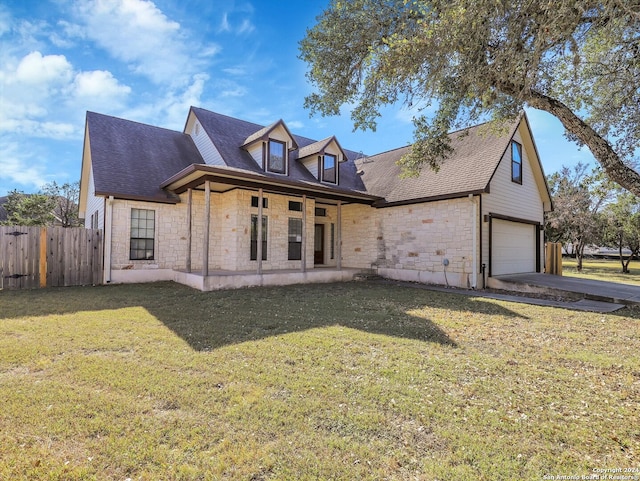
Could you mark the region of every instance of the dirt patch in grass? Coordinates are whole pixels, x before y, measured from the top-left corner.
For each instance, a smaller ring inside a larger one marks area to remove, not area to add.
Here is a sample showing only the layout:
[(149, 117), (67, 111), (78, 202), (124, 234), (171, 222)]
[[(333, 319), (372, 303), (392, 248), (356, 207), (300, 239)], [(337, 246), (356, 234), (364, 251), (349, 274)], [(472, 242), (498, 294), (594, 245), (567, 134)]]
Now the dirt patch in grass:
[(543, 475), (588, 476), (596, 468), (637, 467), (640, 454), (640, 366), (639, 310), (626, 308), (611, 315), (584, 313), (365, 282), (202, 293), (170, 283), (0, 293), (0, 479), (310, 479), (542, 479)]

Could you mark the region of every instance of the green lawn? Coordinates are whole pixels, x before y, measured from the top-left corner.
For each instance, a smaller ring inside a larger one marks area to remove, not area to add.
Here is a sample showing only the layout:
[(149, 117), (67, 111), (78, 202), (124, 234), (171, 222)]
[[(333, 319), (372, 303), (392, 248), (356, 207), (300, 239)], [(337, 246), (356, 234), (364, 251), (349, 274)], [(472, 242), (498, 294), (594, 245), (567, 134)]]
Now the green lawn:
[(576, 270), (576, 259), (563, 258), (563, 275), (575, 277), (581, 277), (589, 279), (598, 280), (629, 284), (640, 285), (640, 261), (634, 260), (630, 262), (629, 269), (630, 273), (623, 275), (620, 260), (606, 259), (590, 259), (588, 258), (583, 260), (583, 268), (581, 272)]
[(155, 480), (237, 479), (242, 480), (436, 480), (539, 480), (546, 476), (588, 476), (594, 469), (638, 467), (640, 460), (640, 310), (627, 309), (608, 315), (569, 311), (365, 282), (201, 293), (173, 283), (0, 292), (0, 480), (78, 480), (82, 479)]

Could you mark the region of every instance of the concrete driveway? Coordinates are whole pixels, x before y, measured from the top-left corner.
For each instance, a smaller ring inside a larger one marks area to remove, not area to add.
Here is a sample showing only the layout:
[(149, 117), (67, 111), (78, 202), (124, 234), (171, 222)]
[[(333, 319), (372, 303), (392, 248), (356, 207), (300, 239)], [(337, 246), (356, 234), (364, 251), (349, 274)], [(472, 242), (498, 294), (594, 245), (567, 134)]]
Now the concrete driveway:
[(630, 305), (640, 305), (640, 286), (579, 278), (538, 273), (527, 273), (523, 274), (516, 274), (494, 277), (488, 279), (487, 287), (522, 292), (528, 292), (544, 294), (560, 295)]

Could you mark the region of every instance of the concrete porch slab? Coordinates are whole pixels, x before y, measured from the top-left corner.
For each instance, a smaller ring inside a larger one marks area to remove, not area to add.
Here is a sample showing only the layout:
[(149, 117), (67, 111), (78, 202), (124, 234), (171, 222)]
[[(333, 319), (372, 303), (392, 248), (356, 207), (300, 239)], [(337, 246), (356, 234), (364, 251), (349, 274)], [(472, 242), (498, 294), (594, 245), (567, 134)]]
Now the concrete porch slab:
[(355, 274), (359, 273), (361, 269), (344, 268), (340, 269), (332, 268), (318, 268), (302, 272), (298, 270), (286, 270), (268, 271), (258, 274), (254, 271), (212, 271), (206, 277), (194, 272), (174, 271), (174, 281), (202, 291), (208, 291), (263, 286), (277, 286), (299, 284), (341, 282), (353, 280)]

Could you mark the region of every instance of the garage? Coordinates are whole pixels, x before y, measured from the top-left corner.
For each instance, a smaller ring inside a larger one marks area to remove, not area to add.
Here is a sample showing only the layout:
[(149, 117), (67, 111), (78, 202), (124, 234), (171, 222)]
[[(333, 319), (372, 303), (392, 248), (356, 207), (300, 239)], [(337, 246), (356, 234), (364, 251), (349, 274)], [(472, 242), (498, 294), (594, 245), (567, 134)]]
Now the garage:
[(509, 274), (537, 272), (539, 239), (539, 226), (534, 224), (493, 218), (490, 227), (491, 250), (490, 254), (491, 264), (490, 276), (496, 276)]

